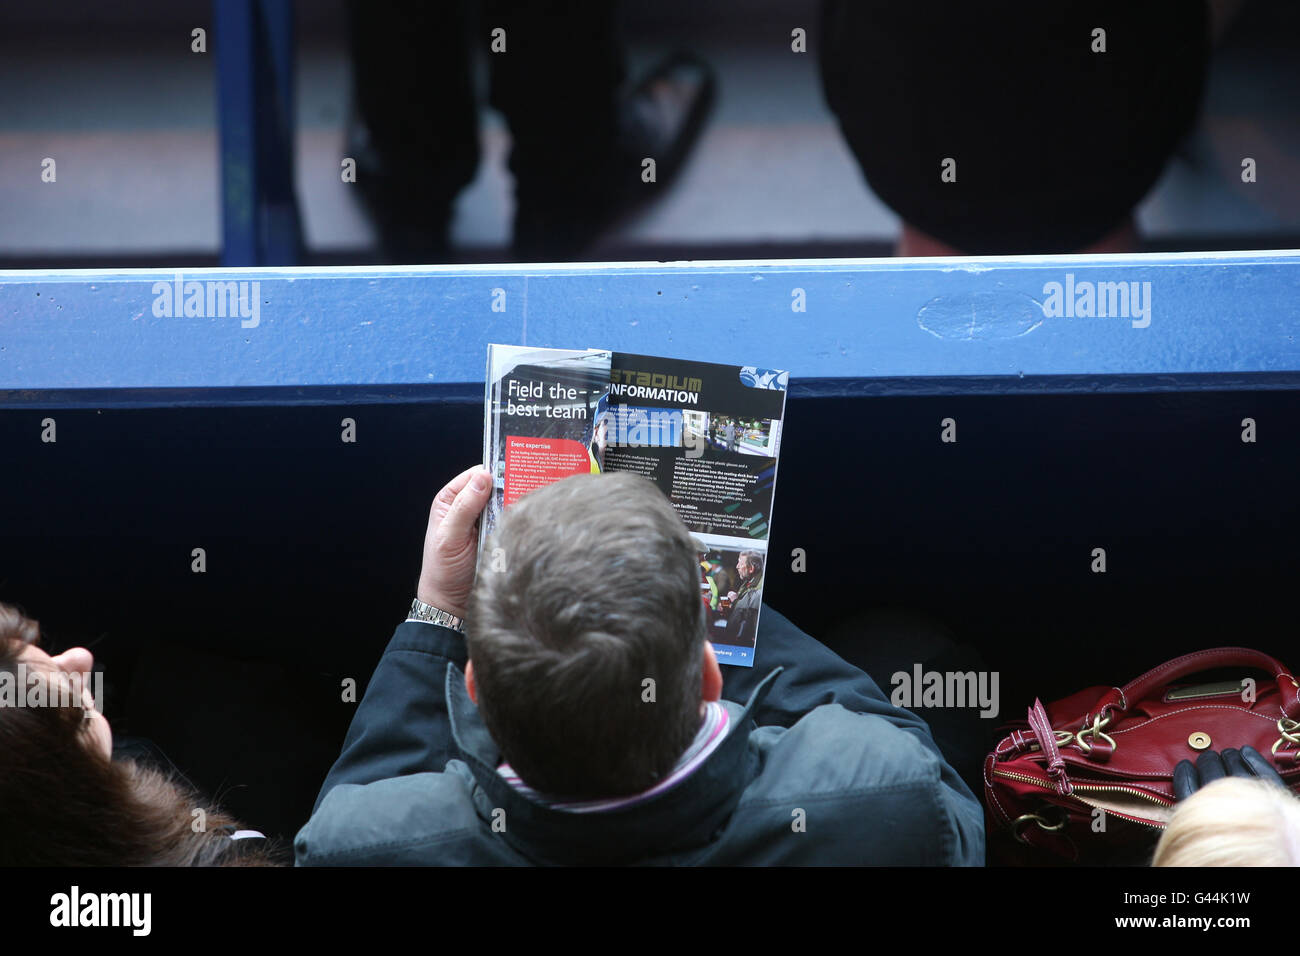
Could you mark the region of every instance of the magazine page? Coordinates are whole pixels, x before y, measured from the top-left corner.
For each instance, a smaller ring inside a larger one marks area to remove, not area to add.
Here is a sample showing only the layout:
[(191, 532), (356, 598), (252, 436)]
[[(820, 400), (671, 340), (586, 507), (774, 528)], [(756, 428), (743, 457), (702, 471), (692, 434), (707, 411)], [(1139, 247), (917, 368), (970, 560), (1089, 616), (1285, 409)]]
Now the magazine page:
[(707, 609), (709, 636), (720, 662), (753, 667), (788, 374), (782, 371), (614, 353), (611, 361), (608, 421), (603, 458), (605, 471), (631, 471), (655, 481), (701, 544), (700, 595)]
[(483, 462), (494, 477), (494, 489), (480, 524), (480, 550), (502, 512), (529, 491), (572, 475), (600, 470), (601, 442), (594, 441), (597, 424), (604, 418), (609, 388), (611, 352), (598, 350), (545, 349), (489, 344), (487, 365)]

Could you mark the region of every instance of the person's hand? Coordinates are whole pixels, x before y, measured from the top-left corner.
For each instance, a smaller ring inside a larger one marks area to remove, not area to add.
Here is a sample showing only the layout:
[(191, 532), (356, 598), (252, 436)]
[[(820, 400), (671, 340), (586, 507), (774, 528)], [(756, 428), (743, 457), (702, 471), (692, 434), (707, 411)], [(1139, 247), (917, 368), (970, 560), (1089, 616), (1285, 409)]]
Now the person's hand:
[(736, 600), (738, 595), (736, 591), (732, 590), (734, 591), (729, 591), (727, 596), (729, 600), (734, 601)]
[(417, 598), (421, 601), (464, 618), (474, 580), (478, 545), (478, 520), (491, 495), (492, 481), (488, 472), (479, 465), (463, 472), (446, 485), (435, 497), (431, 507), (424, 545), (422, 569), (417, 587)]
[(1284, 788), (1286, 785), (1277, 771), (1258, 751), (1248, 745), (1238, 749), (1226, 749), (1221, 752), (1206, 751), (1198, 756), (1195, 766), (1188, 760), (1182, 760), (1175, 766), (1172, 780), (1175, 799), (1181, 801), (1199, 789), (1218, 779), (1229, 777), (1248, 779), (1260, 779)]

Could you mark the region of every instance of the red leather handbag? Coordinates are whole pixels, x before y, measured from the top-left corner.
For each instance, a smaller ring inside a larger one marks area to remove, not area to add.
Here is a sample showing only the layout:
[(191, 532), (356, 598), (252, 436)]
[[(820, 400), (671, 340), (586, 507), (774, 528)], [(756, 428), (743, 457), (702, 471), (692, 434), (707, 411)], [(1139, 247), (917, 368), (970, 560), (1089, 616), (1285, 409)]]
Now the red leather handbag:
[[(1293, 791), (1300, 787), (1300, 686), (1287, 668), (1272, 657), (1252, 649), (1226, 646), (1185, 655), (1151, 670), (1123, 687), (1091, 687), (1047, 706), (1036, 700), (1029, 710), (1027, 726), (1010, 732), (985, 759), (983, 775), (990, 839), (990, 862), (1012, 861), (1004, 852), (1010, 841), (996, 839), (999, 833), (1034, 851), (1016, 854), (1016, 862), (1140, 862), (1133, 857), (1150, 852), (1174, 805), (1172, 779), (1175, 766), (1184, 758), (1194, 761), (1201, 751), (1252, 746), (1270, 760)], [(1188, 677), (1213, 668), (1244, 672), (1240, 679), (1200, 685), (1181, 683)], [(1254, 682), (1246, 671), (1263, 671), (1271, 677)]]

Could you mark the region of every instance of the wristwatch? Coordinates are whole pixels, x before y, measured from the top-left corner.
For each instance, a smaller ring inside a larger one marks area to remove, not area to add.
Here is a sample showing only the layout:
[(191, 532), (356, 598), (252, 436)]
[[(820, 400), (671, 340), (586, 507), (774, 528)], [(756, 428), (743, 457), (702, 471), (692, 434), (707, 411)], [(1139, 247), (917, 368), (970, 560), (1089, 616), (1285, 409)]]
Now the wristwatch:
[(463, 634), (465, 633), (465, 618), (459, 617), (446, 611), (425, 603), (416, 598), (412, 603), (407, 620), (415, 620), (447, 627)]

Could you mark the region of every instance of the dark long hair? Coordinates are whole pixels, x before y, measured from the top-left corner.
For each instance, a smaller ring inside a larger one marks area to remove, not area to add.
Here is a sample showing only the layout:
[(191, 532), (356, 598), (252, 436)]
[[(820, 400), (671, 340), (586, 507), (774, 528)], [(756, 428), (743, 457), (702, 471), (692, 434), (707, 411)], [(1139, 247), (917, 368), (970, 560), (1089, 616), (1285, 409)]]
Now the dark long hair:
[[(186, 866), (275, 865), (271, 851), (229, 839), (236, 822), (164, 773), (131, 761), (109, 759), (88, 744), (84, 711), (78, 699), (62, 707), (57, 694), (49, 694), (48, 707), (0, 706), (0, 866)], [(26, 690), (17, 680), (19, 657), (27, 645), (39, 642), (39, 626), (12, 607), (0, 602), (0, 675), (8, 674), (19, 694)], [(45, 676), (54, 682), (55, 672)]]

